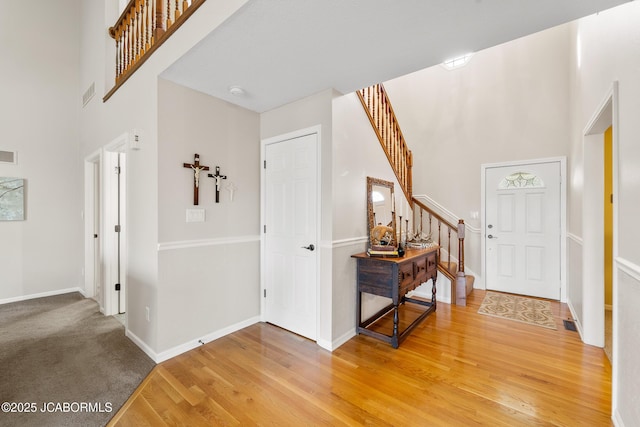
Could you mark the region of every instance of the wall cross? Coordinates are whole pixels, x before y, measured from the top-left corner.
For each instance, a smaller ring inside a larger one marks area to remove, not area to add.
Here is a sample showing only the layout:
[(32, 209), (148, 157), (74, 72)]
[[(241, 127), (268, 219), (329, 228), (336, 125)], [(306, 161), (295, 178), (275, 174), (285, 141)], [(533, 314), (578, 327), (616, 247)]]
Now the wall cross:
[(200, 159), (199, 154), (195, 153), (194, 156), (194, 164), (187, 163), (183, 163), (183, 167), (192, 169), (194, 174), (194, 185), (193, 189), (194, 193), (194, 205), (199, 205), (199, 186), (200, 172), (204, 170), (204, 171), (208, 171), (210, 169), (208, 166), (204, 166), (200, 165), (199, 161)]
[(227, 179), (227, 175), (221, 175), (220, 172), (220, 167), (218, 166), (217, 165), (215, 169), (216, 173), (215, 175), (211, 174), (208, 174), (208, 177), (213, 178), (216, 180), (216, 193), (215, 202), (219, 204), (219, 195), (222, 183), (221, 180), (226, 179)]

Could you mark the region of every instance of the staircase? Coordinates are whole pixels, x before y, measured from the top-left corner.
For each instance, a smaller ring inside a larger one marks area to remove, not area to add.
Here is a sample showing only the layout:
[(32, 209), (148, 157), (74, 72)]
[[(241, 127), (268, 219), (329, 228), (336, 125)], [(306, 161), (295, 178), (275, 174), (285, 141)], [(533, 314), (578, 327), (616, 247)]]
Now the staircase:
[(439, 245), (438, 253), (439, 265), (439, 271), (445, 275), (452, 282), (451, 293), (451, 301), (459, 305), (466, 305), (466, 297), (473, 291), (474, 276), (465, 274), (464, 255), (465, 223), (463, 219), (459, 219), (457, 225), (452, 224), (434, 211), (415, 198), (411, 198), (414, 218), (414, 240), (424, 239), (426, 235)]
[[(407, 145), (388, 97), (382, 84), (377, 84), (357, 91), (358, 96), (386, 155), (407, 200), (413, 211), (412, 232), (407, 243), (418, 245), (430, 242), (436, 242), (439, 246), (438, 253), (439, 265), (437, 269), (451, 281), (451, 302), (457, 305), (466, 305), (466, 298), (473, 290), (474, 276), (466, 275), (464, 269), (464, 247), (465, 225), (463, 219), (458, 219), (458, 224), (454, 225), (412, 196), (412, 169), (413, 159), (412, 154)], [(452, 248), (452, 241), (457, 243)]]

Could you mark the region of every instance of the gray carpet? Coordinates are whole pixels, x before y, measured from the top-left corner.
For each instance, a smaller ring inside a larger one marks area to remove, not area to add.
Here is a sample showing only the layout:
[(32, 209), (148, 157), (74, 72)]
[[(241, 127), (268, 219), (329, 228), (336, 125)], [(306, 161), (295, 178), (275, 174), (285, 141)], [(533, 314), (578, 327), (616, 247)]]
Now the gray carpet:
[(103, 426), (109, 421), (154, 366), (154, 362), (124, 335), (124, 326), (112, 317), (99, 314), (97, 303), (77, 293), (56, 296), (0, 305), (0, 403), (0, 426)]

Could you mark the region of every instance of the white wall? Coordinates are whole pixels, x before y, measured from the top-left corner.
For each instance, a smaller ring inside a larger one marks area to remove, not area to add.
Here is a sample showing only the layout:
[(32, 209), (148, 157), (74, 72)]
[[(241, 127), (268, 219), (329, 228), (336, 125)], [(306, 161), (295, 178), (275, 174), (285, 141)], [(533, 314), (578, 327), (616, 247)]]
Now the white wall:
[[(617, 227), (620, 231), (614, 247), (615, 259), (613, 309), (614, 314), (613, 383), (613, 413), (617, 426), (640, 425), (640, 372), (637, 365), (637, 350), (640, 346), (640, 318), (638, 311), (640, 292), (640, 230), (637, 226), (637, 220), (640, 216), (640, 205), (637, 201), (640, 190), (640, 146), (637, 141), (640, 134), (640, 80), (638, 76), (640, 66), (640, 2), (631, 2), (624, 5), (581, 20), (574, 26), (576, 40), (572, 57), (573, 134), (571, 151), (576, 154), (573, 159), (570, 175), (575, 178), (571, 185), (573, 210), (588, 209), (586, 193), (593, 190), (582, 183), (584, 174), (590, 174), (589, 165), (583, 163), (585, 139), (582, 134), (585, 127), (611, 88), (614, 81), (619, 81), (618, 125), (614, 130), (618, 143), (618, 154), (614, 162), (618, 187), (613, 189), (618, 200)], [(578, 216), (570, 218), (570, 230), (584, 239), (583, 244), (585, 248), (592, 243), (587, 240), (588, 231)], [(596, 289), (587, 289), (588, 293), (603, 292)], [(591, 302), (584, 300), (585, 306)]]
[[(83, 26), (81, 51), (82, 61), (80, 80), (84, 88), (91, 82), (96, 82), (96, 96), (81, 112), (80, 130), (81, 156), (86, 157), (124, 133), (136, 129), (142, 132), (141, 150), (127, 152), (127, 223), (128, 227), (127, 252), (127, 334), (131, 337), (153, 357), (157, 354), (160, 342), (164, 342), (163, 331), (157, 326), (167, 316), (171, 317), (176, 314), (159, 310), (159, 195), (158, 104), (158, 75), (247, 1), (237, 0), (222, 3), (216, 2), (207, 2), (165, 42), (107, 102), (102, 102), (103, 95), (111, 89), (115, 73), (115, 42), (107, 36), (107, 29), (115, 23), (118, 17), (118, 0), (106, 0), (100, 1), (82, 0), (82, 20), (92, 24)], [(150, 321), (146, 321), (146, 307), (150, 308)], [(105, 60), (95, 59), (100, 51)], [(194, 303), (199, 299), (197, 295), (190, 300)]]
[[(158, 311), (163, 314), (159, 320), (158, 351), (162, 352), (189, 342), (196, 344), (198, 339), (251, 319), (257, 319), (260, 313), (259, 297), (260, 293), (259, 270), (260, 168), (259, 119), (258, 114), (164, 80), (159, 79), (159, 102), (158, 209), (160, 250), (159, 259)], [(193, 170), (183, 168), (183, 163), (193, 163), (193, 155), (197, 152), (200, 156), (200, 163), (210, 167), (210, 171), (202, 171), (200, 176), (199, 206), (193, 207)], [(215, 173), (215, 166), (221, 166), (221, 174), (227, 175), (220, 194), (220, 203), (215, 203), (215, 180), (207, 177), (208, 173)], [(186, 209), (196, 208), (205, 210), (205, 222), (186, 223)], [(225, 185), (231, 182), (237, 187), (232, 201)]]
[(0, 69), (0, 126), (1, 131), (0, 150), (18, 151), (18, 165), (0, 164), (0, 176), (25, 178), (26, 217), (24, 221), (0, 222), (0, 303), (42, 294), (54, 293), (82, 286), (82, 183), (83, 175), (79, 154), (78, 120), (81, 103), (79, 76), (80, 2), (76, 0), (62, 0), (55, 2), (39, 2), (37, 7), (28, 2), (3, 2), (0, 17), (0, 55), (3, 59)]
[[(333, 97), (333, 154), (332, 186), (333, 208), (333, 272), (332, 276), (333, 288), (333, 323), (332, 331), (334, 339), (339, 344), (346, 338), (355, 335), (356, 317), (356, 261), (350, 256), (367, 249), (367, 212), (366, 181), (367, 176), (393, 182), (398, 214), (405, 217), (410, 210), (400, 186), (372, 127), (364, 109), (356, 93)], [(389, 299), (363, 294), (363, 319), (390, 303)]]
[[(568, 154), (570, 134), (569, 111), (569, 62), (570, 30), (566, 25), (477, 52), (466, 66), (450, 71), (441, 66), (435, 66), (384, 83), (408, 145), (414, 154), (413, 181), (414, 194), (428, 196), (476, 229), (480, 226), (479, 220), (471, 219), (471, 211), (479, 212), (481, 203), (480, 173), (482, 164), (548, 157), (564, 156)], [(479, 235), (469, 234), (465, 254), (466, 265), (476, 273), (481, 274)]]

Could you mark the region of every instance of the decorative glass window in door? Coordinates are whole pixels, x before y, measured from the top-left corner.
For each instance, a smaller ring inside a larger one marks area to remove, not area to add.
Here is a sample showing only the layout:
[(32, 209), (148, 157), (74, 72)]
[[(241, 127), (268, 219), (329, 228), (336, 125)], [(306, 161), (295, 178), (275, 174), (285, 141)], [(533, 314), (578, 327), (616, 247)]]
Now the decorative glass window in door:
[(530, 188), (544, 188), (544, 183), (541, 178), (536, 175), (525, 172), (516, 172), (503, 178), (498, 185), (498, 189)]

